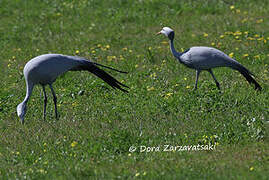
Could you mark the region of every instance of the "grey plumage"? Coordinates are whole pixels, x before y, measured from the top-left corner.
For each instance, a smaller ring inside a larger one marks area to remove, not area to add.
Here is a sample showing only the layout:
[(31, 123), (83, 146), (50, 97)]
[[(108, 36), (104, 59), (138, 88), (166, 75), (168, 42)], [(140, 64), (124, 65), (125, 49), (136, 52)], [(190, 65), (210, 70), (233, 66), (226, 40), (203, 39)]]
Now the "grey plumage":
[(24, 118), (26, 111), (27, 107), (27, 103), (32, 93), (33, 88), (36, 84), (40, 84), (42, 86), (44, 95), (44, 106), (43, 117), (45, 118), (46, 114), (47, 96), (45, 90), (45, 86), (49, 85), (50, 88), (53, 95), (54, 104), (55, 108), (55, 112), (56, 118), (58, 117), (57, 108), (57, 98), (52, 86), (53, 82), (55, 81), (58, 76), (68, 71), (81, 71), (83, 70), (88, 71), (94, 74), (103, 80), (107, 83), (112, 87), (120, 90), (124, 92), (129, 92), (122, 88), (124, 87), (128, 88), (129, 87), (121, 83), (114, 78), (103, 70), (98, 67), (99, 66), (123, 73), (127, 72), (120, 71), (113, 68), (109, 67), (93, 62), (81, 57), (74, 56), (70, 56), (58, 54), (45, 54), (36, 57), (32, 59), (25, 65), (24, 69), (24, 73), (26, 84), (26, 95), (24, 101), (17, 106), (17, 113), (20, 118), (22, 123), (24, 123)]
[(170, 48), (172, 53), (178, 60), (181, 63), (188, 67), (196, 70), (196, 77), (195, 88), (193, 89), (197, 89), (197, 85), (200, 72), (204, 70), (208, 71), (212, 76), (219, 90), (220, 88), (219, 84), (212, 71), (212, 68), (221, 67), (229, 67), (238, 71), (243, 75), (250, 84), (254, 84), (255, 85), (255, 89), (260, 90), (262, 89), (260, 85), (256, 82), (252, 76), (253, 75), (251, 72), (238, 62), (219, 50), (211, 47), (202, 47), (204, 46), (196, 47), (192, 47), (187, 50), (184, 52), (180, 53), (175, 50), (173, 40), (174, 42), (174, 32), (171, 28), (167, 27), (165, 27), (157, 34), (163, 34), (167, 36), (169, 38), (170, 42)]

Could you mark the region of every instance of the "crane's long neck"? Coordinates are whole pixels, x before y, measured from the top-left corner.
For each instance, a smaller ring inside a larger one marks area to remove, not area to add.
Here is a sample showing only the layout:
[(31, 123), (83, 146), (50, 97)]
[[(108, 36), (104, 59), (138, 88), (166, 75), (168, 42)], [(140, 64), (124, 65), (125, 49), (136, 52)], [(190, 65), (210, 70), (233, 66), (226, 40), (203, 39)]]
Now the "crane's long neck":
[(26, 82), (26, 95), (22, 103), (26, 104), (28, 101), (32, 93), (32, 92), (34, 85), (31, 83)]
[(22, 125), (24, 122), (24, 117), (26, 113), (27, 107), (27, 103), (32, 93), (32, 92), (34, 85), (33, 83), (30, 83), (26, 81), (26, 87), (27, 85), (26, 91), (26, 95), (22, 103), (20, 103), (17, 107), (17, 115), (20, 117)]
[(173, 55), (181, 62), (180, 55), (181, 57), (182, 53), (177, 52), (174, 46), (174, 40), (172, 37), (171, 39), (169, 38), (170, 39), (169, 44), (170, 42), (170, 49)]

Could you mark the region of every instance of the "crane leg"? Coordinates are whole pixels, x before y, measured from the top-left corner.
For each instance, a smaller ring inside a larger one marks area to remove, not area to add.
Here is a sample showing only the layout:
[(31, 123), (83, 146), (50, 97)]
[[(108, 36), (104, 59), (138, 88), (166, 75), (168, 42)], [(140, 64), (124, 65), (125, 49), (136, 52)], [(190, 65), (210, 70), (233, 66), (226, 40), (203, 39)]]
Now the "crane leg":
[(44, 100), (44, 104), (43, 117), (45, 121), (46, 113), (47, 99), (46, 91), (45, 90), (45, 86), (42, 86), (43, 90)]
[(219, 83), (215, 77), (211, 69), (208, 70), (208, 71), (212, 76), (215, 82), (218, 89), (220, 90), (220, 86)]
[(57, 98), (55, 93), (51, 84), (49, 86), (51, 90), (53, 97), (54, 104), (55, 108), (55, 113), (56, 119), (58, 119), (57, 106)]
[(195, 86), (193, 90), (196, 90), (197, 88), (198, 81), (199, 75), (201, 71), (200, 70), (196, 70), (196, 79)]

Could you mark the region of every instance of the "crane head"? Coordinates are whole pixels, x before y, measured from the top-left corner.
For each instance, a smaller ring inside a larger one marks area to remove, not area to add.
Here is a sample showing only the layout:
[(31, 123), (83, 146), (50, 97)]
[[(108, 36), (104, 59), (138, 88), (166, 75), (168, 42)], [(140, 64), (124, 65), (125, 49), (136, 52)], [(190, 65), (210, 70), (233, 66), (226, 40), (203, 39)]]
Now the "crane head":
[(26, 113), (27, 107), (26, 108), (26, 103), (23, 102), (21, 103), (17, 106), (17, 114), (20, 119), (22, 124), (24, 124), (24, 117)]
[(168, 27), (163, 27), (161, 31), (157, 33), (157, 35), (160, 34), (164, 34), (166, 36), (171, 40), (173, 40), (174, 36), (174, 30)]

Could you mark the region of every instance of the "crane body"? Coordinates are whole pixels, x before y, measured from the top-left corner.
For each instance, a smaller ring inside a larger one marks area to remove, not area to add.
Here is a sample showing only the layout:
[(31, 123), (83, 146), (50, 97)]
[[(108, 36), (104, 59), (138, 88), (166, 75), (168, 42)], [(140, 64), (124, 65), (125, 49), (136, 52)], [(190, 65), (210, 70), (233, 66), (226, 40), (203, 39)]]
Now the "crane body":
[(70, 56), (59, 54), (45, 54), (36, 57), (32, 59), (25, 65), (24, 70), (24, 75), (26, 83), (26, 95), (22, 103), (17, 106), (17, 113), (20, 118), (22, 123), (24, 123), (24, 118), (27, 108), (27, 103), (32, 93), (33, 89), (35, 85), (40, 84), (42, 87), (44, 95), (44, 109), (43, 114), (44, 120), (46, 115), (47, 95), (46, 96), (45, 86), (49, 85), (53, 96), (55, 111), (56, 118), (58, 118), (57, 107), (57, 98), (52, 86), (52, 85), (58, 76), (68, 71), (81, 71), (83, 70), (88, 71), (94, 74), (109, 84), (112, 88), (116, 88), (124, 92), (129, 92), (121, 87), (128, 87), (121, 83), (114, 78), (103, 70), (98, 67), (99, 66), (114, 70), (115, 71), (123, 73), (127, 72), (120, 71), (113, 68), (109, 67), (93, 62), (81, 57), (74, 56)]
[(200, 46), (192, 47), (181, 53), (176, 51), (175, 47), (174, 46), (174, 32), (171, 28), (167, 27), (164, 27), (161, 31), (156, 34), (163, 34), (169, 38), (170, 48), (171, 51), (175, 58), (181, 63), (188, 67), (196, 70), (196, 80), (194, 89), (197, 89), (198, 77), (199, 79), (200, 72), (205, 70), (209, 72), (212, 76), (219, 90), (221, 88), (220, 87), (219, 83), (213, 73), (212, 68), (223, 67), (228, 67), (238, 71), (243, 75), (250, 84), (254, 84), (255, 85), (255, 89), (260, 90), (262, 89), (260, 85), (254, 80), (253, 75), (250, 71), (241, 64), (223, 52), (215, 48), (211, 47)]

